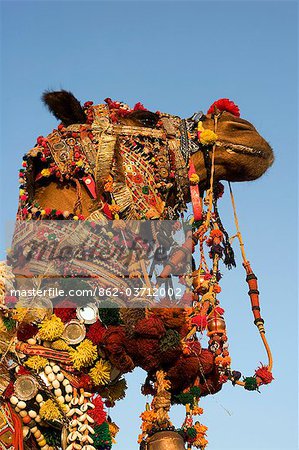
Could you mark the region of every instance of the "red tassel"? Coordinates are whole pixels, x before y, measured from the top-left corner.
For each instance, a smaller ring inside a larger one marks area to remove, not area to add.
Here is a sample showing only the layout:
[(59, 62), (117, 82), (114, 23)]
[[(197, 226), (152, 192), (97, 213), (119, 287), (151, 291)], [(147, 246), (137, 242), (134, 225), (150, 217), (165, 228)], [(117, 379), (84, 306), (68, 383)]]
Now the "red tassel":
[(23, 444), (23, 440), (22, 423), (20, 418), (15, 412), (10, 404), (8, 404), (14, 427), (13, 442), (13, 446), (14, 450), (24, 450)]
[(267, 366), (263, 366), (263, 365), (257, 369), (255, 373), (257, 377), (261, 379), (261, 383), (259, 384), (268, 384), (272, 382), (274, 378), (273, 377), (272, 373), (269, 371)]

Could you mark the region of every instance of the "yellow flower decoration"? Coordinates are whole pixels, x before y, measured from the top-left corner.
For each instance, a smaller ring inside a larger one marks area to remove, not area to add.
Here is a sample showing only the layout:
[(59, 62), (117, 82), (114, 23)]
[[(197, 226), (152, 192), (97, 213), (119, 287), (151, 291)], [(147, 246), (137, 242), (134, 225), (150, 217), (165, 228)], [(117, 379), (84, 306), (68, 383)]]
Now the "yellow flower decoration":
[(107, 384), (109, 382), (111, 373), (111, 365), (109, 362), (102, 359), (99, 359), (99, 360), (94, 367), (90, 370), (89, 374), (92, 379), (93, 382), (96, 386), (101, 385)]
[(48, 364), (48, 360), (47, 359), (40, 356), (33, 356), (29, 358), (25, 363), (26, 366), (37, 371), (42, 369)]
[(51, 175), (51, 171), (48, 169), (44, 169), (41, 171), (41, 175), (44, 177), (49, 177)]
[(194, 185), (198, 184), (199, 182), (199, 177), (196, 173), (192, 173), (194, 174), (190, 175), (189, 179), (191, 184)]
[(53, 341), (61, 336), (64, 330), (64, 324), (61, 319), (54, 314), (49, 318), (45, 319), (39, 326), (40, 329), (38, 335), (40, 339), (47, 341)]
[(40, 408), (39, 414), (41, 418), (50, 421), (58, 420), (62, 419), (62, 415), (61, 412), (56, 404), (50, 399), (45, 402), (44, 402)]
[(93, 344), (90, 340), (86, 339), (82, 341), (76, 349), (71, 349), (69, 352), (75, 369), (80, 370), (81, 368), (91, 366), (94, 361), (96, 360), (97, 356), (97, 347), (93, 345)]
[(212, 131), (213, 130), (206, 129), (201, 132), (200, 135), (199, 139), (201, 144), (204, 145), (210, 145), (215, 143), (215, 142), (218, 138), (217, 134)]
[(78, 167), (82, 167), (83, 165), (83, 160), (78, 160), (76, 164), (77, 166)]

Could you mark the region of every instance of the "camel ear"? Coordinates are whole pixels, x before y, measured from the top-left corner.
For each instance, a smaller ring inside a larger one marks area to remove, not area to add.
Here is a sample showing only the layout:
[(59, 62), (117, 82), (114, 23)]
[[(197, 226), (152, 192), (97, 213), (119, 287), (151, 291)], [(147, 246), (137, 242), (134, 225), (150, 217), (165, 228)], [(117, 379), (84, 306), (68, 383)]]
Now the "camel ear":
[(64, 90), (60, 91), (47, 91), (43, 93), (42, 98), (43, 102), (48, 108), (52, 114), (66, 126), (73, 124), (80, 123), (86, 123), (87, 118), (81, 105), (79, 101), (75, 98), (73, 94)]

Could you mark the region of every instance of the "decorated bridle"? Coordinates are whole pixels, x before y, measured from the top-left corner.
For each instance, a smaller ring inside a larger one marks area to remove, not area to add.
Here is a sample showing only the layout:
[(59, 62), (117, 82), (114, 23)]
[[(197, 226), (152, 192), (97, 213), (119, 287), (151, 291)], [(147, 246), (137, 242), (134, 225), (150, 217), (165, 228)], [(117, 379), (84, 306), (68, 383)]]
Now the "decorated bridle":
[[(199, 180), (192, 161), (189, 162), (190, 193), (193, 210), (193, 243), (199, 243), (200, 255), (199, 270), (195, 271), (193, 277), (193, 286), (195, 294), (200, 292), (200, 283), (201, 271), (206, 264), (202, 246), (205, 241), (211, 249), (210, 256), (213, 260), (213, 267), (210, 272), (212, 276), (211, 284), (215, 286), (217, 280), (218, 262), (224, 253), (224, 264), (230, 268), (235, 265), (234, 254), (230, 244), (234, 238), (238, 239), (240, 246), (243, 262), (243, 266), (246, 272), (246, 281), (249, 287), (249, 295), (254, 319), (254, 323), (257, 327), (268, 356), (268, 364), (257, 369), (254, 376), (245, 378), (240, 382), (241, 374), (238, 372), (224, 369), (230, 366), (227, 349), (223, 358), (217, 356), (216, 361), (222, 369), (223, 375), (228, 377), (233, 383), (242, 386), (248, 390), (257, 390), (261, 384), (267, 384), (272, 381), (272, 372), (273, 361), (271, 351), (265, 335), (264, 321), (260, 313), (259, 293), (257, 279), (245, 254), (244, 244), (239, 224), (232, 188), (229, 182), (229, 188), (236, 229), (236, 233), (230, 241), (218, 215), (217, 199), (222, 196), (224, 189), (222, 185), (214, 185), (214, 161), (217, 144), (217, 123), (222, 111), (227, 111), (239, 117), (239, 108), (232, 102), (227, 99), (217, 100), (207, 111), (213, 115), (214, 131), (204, 130), (203, 124), (204, 116), (202, 112), (194, 114), (192, 128), (197, 124), (199, 142), (203, 144), (200, 149), (203, 153), (207, 176), (210, 181), (207, 203), (208, 207), (207, 212), (203, 212), (203, 203), (199, 190)], [(209, 293), (202, 296), (199, 307), (199, 311), (206, 311), (205, 303), (210, 297), (212, 290), (210, 285)], [(193, 332), (202, 330), (205, 321), (204, 316), (199, 316), (200, 327), (195, 326)], [(186, 153), (189, 157), (199, 149), (194, 147)], [(188, 140), (184, 136), (182, 148), (188, 147)], [(210, 235), (207, 239), (205, 233), (210, 225), (211, 231)], [(218, 247), (226, 238), (226, 244), (223, 249)], [(184, 129), (188, 130), (188, 122), (184, 120)], [(212, 204), (214, 209), (214, 218), (211, 217)], [(196, 308), (199, 306), (195, 299)]]

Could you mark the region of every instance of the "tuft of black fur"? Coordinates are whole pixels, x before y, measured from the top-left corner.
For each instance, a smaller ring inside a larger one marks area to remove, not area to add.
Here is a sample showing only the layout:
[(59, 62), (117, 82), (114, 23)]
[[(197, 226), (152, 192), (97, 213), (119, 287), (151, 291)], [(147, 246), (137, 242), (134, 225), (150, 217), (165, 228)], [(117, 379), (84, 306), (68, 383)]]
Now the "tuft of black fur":
[(148, 111), (140, 110), (136, 110), (138, 111), (134, 111), (128, 115), (129, 118), (135, 120), (145, 127), (155, 128), (159, 119), (159, 115), (155, 113)]
[(66, 126), (73, 124), (80, 123), (86, 123), (87, 118), (82, 107), (80, 103), (71, 92), (62, 90), (60, 91), (47, 91), (43, 93), (42, 98), (43, 102), (48, 108), (52, 114)]

